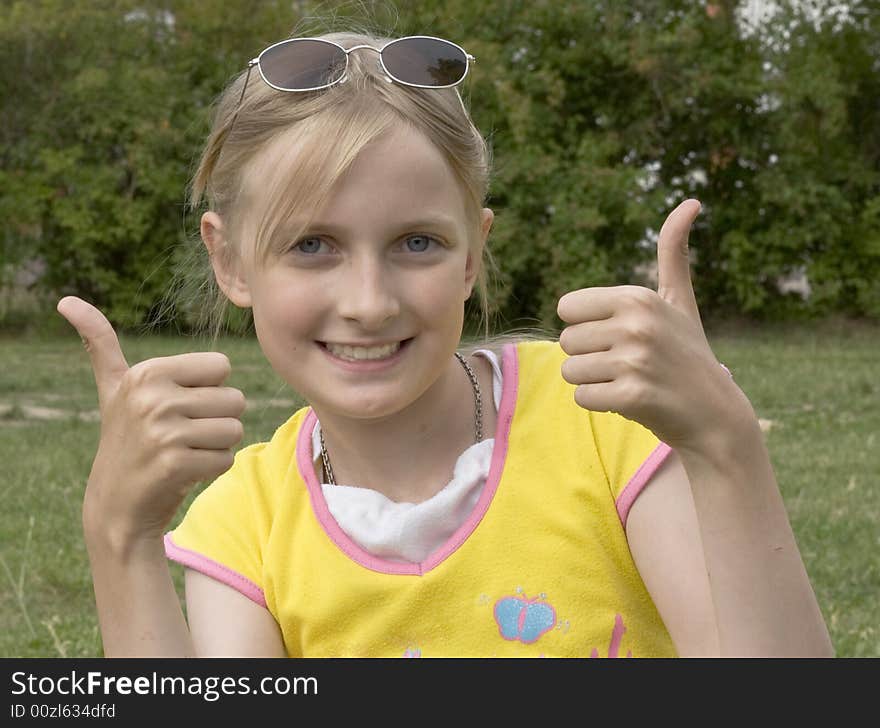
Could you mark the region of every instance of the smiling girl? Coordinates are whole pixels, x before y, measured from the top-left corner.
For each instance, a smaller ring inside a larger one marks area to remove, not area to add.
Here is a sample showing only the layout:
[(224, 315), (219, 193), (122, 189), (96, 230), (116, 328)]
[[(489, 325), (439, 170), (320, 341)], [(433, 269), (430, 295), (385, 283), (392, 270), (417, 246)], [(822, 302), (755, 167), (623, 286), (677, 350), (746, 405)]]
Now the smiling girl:
[[(702, 329), (687, 266), (687, 236), (700, 204), (687, 200), (671, 213), (659, 235), (659, 290), (628, 286), (580, 289), (561, 297), (558, 313), (567, 326), (557, 341), (517, 341), (460, 353), (465, 301), (476, 292), (485, 301), (484, 275), (493, 212), (485, 207), (490, 157), (457, 92), (473, 59), (451, 42), (422, 36), (390, 40), (348, 33), (276, 43), (261, 54), (224, 94), (195, 178), (192, 203), (207, 202), (200, 229), (222, 297), (251, 311), (260, 347), (274, 370), (309, 403), (279, 426), (271, 440), (232, 452), (242, 436), (243, 394), (222, 384), (231, 370), (227, 357), (214, 351), (153, 359), (128, 367), (110, 323), (91, 305), (69, 296), (58, 307), (85, 341), (96, 377), (102, 417), (101, 438), (85, 494), (83, 519), (106, 655), (355, 656), (517, 656), (830, 655), (830, 641), (794, 539), (752, 406), (712, 353)], [(165, 556), (185, 565), (187, 618), (181, 612)], [(165, 532), (191, 485), (212, 479), (173, 532)]]

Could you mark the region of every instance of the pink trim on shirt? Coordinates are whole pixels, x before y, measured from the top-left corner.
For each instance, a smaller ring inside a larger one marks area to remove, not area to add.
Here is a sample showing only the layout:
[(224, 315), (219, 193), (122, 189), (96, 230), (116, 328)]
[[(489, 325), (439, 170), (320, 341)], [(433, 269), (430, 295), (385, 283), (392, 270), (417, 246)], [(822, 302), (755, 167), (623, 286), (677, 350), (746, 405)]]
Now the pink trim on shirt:
[(422, 563), (400, 563), (375, 556), (353, 541), (340, 527), (330, 512), (315, 472), (311, 437), (316, 421), (314, 410), (310, 409), (300, 429), (296, 449), (296, 458), (299, 471), (306, 484), (314, 512), (321, 526), (336, 546), (354, 561), (374, 571), (391, 574), (408, 575), (421, 575), (437, 566), (461, 546), (483, 518), (496, 492), (507, 455), (510, 428), (517, 399), (518, 385), (518, 364), (515, 344), (506, 344), (502, 350), (503, 387), (500, 407), (498, 413), (492, 459), (484, 488), (471, 514), (443, 545), (434, 551)]
[(180, 547), (174, 543), (170, 533), (165, 533), (164, 542), (166, 555), (169, 559), (194, 569), (231, 587), (264, 608), (267, 606), (263, 591), (253, 582), (242, 575), (215, 561), (196, 552)]
[(629, 510), (644, 487), (671, 451), (670, 446), (661, 442), (650, 454), (632, 477), (616, 500), (616, 506), (622, 524), (625, 528)]

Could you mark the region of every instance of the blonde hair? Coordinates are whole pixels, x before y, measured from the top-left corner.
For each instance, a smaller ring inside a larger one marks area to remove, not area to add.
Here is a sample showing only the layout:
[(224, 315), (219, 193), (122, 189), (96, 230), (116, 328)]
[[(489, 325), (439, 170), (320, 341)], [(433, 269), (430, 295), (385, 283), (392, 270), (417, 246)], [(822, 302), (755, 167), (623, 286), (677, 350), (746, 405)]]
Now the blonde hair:
[[(214, 254), (223, 256), (223, 263), (231, 263), (240, 255), (243, 212), (249, 205), (248, 170), (259, 154), (284, 135), (290, 162), (277, 165), (277, 173), (262, 181), (259, 196), (265, 210), (254, 236), (255, 263), (264, 266), (281, 245), (302, 233), (303, 221), (326, 200), (334, 184), (368, 144), (397, 125), (406, 124), (422, 133), (441, 153), (463, 189), (471, 246), (479, 239), (481, 212), (487, 198), (492, 152), (468, 114), (457, 89), (421, 89), (388, 82), (373, 53), (357, 51), (349, 55), (347, 81), (317, 92), (280, 92), (263, 82), (257, 69), (239, 74), (221, 95), (215, 109), (212, 127), (192, 181), (189, 201), (192, 212), (205, 205), (223, 218), (227, 245)], [(203, 245), (197, 241), (183, 267), (189, 281), (179, 286), (180, 302), (198, 317), (197, 330), (209, 330), (215, 341), (222, 331), (230, 304), (217, 285)], [(481, 329), (489, 337), (489, 314), (488, 275), (498, 269), (485, 245), (475, 286), (481, 313)], [(319, 36), (347, 48), (363, 44), (379, 48), (389, 39), (359, 33), (339, 32)]]

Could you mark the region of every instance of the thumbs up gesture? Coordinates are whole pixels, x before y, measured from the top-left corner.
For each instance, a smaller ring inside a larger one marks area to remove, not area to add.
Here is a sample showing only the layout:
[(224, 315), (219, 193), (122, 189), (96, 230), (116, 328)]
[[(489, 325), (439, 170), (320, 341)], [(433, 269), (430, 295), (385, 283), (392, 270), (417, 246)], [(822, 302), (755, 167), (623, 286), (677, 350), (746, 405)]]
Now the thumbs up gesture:
[(64, 297), (56, 309), (77, 330), (89, 354), (97, 388), (101, 420), (100, 440), (86, 488), (83, 510), (84, 528), (99, 530), (121, 548), (137, 539), (160, 538), (192, 484), (215, 477), (230, 468), (233, 462), (233, 448), (244, 436), (240, 417), (246, 406), (244, 395), (237, 389), (221, 386), (232, 370), (227, 356), (214, 352), (190, 353), (146, 360), (129, 368), (112, 325), (97, 308), (76, 297)]
[(705, 336), (690, 277), (687, 242), (689, 230), (701, 207), (697, 200), (688, 199), (671, 212), (662, 227), (658, 241), (658, 291), (639, 286), (598, 287), (581, 289), (566, 294), (559, 300), (557, 314), (567, 324), (558, 341), (569, 357), (562, 363), (562, 378), (577, 386), (574, 399), (582, 407), (596, 411), (614, 411), (647, 427), (669, 446), (704, 450), (733, 416), (750, 417), (751, 406), (715, 358)]

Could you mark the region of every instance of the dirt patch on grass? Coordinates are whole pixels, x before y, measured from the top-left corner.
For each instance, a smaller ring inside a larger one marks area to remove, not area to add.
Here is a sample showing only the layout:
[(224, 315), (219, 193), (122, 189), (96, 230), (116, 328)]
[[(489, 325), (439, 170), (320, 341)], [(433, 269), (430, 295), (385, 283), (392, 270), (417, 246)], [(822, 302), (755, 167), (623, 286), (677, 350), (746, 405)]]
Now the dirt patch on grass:
[[(84, 410), (77, 410), (58, 407), (51, 407), (31, 402), (0, 402), (0, 426), (20, 426), (36, 421), (66, 421), (75, 419), (84, 422), (100, 422), (100, 411), (96, 409)], [(296, 401), (291, 399), (269, 398), (271, 399), (248, 398), (247, 405), (248, 410), (272, 408), (289, 409), (297, 405)]]
[(86, 422), (94, 422), (99, 421), (100, 417), (98, 410), (78, 411), (26, 403), (8, 403), (0, 402), (0, 426), (12, 426), (24, 424), (30, 421), (64, 421), (74, 419)]

